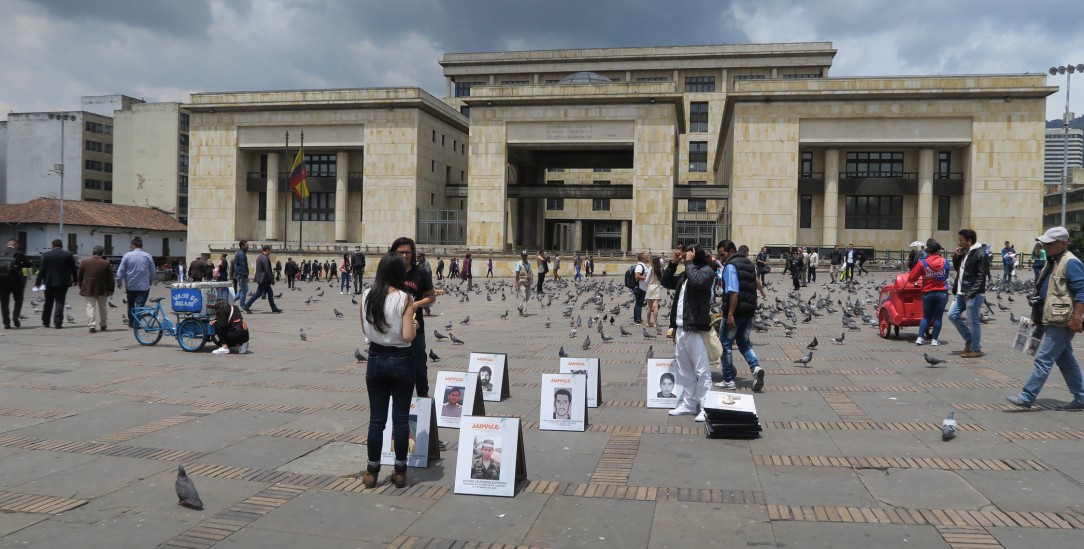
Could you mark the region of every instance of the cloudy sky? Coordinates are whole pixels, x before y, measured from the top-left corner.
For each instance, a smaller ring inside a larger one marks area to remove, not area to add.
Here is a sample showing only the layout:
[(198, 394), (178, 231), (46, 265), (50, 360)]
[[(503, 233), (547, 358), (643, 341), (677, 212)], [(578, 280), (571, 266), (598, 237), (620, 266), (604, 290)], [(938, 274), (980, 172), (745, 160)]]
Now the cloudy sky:
[[(838, 51), (831, 76), (1045, 72), (1052, 65), (1084, 63), (1084, 0), (687, 0), (454, 0), (0, 0), (0, 91), (0, 120), (10, 112), (77, 109), (80, 96), (120, 93), (153, 101), (187, 101), (189, 92), (213, 91), (418, 85), (440, 98), (445, 90), (439, 62), (443, 53), (571, 48), (767, 42), (831, 41)], [(1063, 90), (1048, 100), (1048, 118), (1060, 118), (1065, 105)], [(1070, 105), (1078, 115), (1084, 114), (1084, 75)], [(1064, 75), (1049, 81), (1064, 88)]]

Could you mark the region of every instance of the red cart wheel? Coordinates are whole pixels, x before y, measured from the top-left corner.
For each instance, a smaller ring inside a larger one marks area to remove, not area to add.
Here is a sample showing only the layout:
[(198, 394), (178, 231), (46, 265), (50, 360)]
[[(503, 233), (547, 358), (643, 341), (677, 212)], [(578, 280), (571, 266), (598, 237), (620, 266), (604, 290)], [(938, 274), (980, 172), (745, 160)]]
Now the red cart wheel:
[(891, 325), (888, 318), (888, 313), (883, 309), (879, 312), (879, 316), (878, 323), (879, 333), (882, 338), (888, 338), (890, 333)]

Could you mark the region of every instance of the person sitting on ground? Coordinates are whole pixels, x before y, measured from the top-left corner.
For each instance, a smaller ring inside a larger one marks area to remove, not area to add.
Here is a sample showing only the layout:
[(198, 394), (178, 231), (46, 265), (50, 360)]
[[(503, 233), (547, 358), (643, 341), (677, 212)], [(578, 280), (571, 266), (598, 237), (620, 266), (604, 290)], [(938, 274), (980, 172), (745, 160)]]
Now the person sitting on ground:
[(219, 347), (211, 353), (218, 355), (230, 354), (230, 347), (238, 347), (238, 354), (248, 354), (249, 332), (241, 311), (239, 307), (231, 304), (226, 300), (220, 300), (216, 302), (216, 317), (209, 322), (214, 329), (213, 340)]

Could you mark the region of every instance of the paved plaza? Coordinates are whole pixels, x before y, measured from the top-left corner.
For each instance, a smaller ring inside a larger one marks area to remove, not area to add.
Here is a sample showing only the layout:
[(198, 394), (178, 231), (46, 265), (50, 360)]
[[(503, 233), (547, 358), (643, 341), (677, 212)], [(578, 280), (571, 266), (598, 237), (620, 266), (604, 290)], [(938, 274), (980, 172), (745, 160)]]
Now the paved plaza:
[[(764, 430), (757, 440), (710, 440), (692, 416), (670, 417), (665, 410), (646, 408), (645, 354), (652, 343), (656, 357), (670, 356), (673, 347), (664, 339), (645, 341), (624, 306), (618, 319), (635, 335), (621, 338), (617, 325), (604, 324), (609, 344), (586, 327), (592, 306), (572, 312), (584, 320), (575, 339), (562, 312), (568, 290), (553, 290), (553, 306), (542, 309), (533, 301), (528, 318), (517, 317), (513, 293), (472, 293), (468, 303), (450, 295), (440, 297), (426, 326), (427, 345), (441, 358), (429, 370), (465, 370), (471, 351), (508, 353), (512, 397), (485, 405), (489, 416), (522, 417), (528, 479), (511, 498), (458, 495), (453, 492), (458, 430), (438, 430), (448, 449), (426, 469), (409, 469), (407, 488), (395, 489), (386, 479), (392, 468), (384, 467), (379, 487), (369, 490), (348, 476), (364, 468), (368, 409), (363, 366), (353, 356), (362, 342), (357, 307), (328, 284), (300, 284), (301, 292), (277, 285), (286, 314), (274, 315), (262, 300), (246, 318), (252, 332), (251, 354), (222, 356), (185, 352), (170, 337), (151, 347), (140, 346), (121, 324), (122, 295), (114, 295), (108, 332), (88, 334), (77, 288), (68, 292), (75, 322), (62, 330), (43, 328), (27, 297), (22, 328), (0, 331), (0, 547), (111, 547), (486, 547), (493, 545), (556, 547), (1080, 547), (1084, 525), (1084, 415), (1052, 410), (1070, 399), (1059, 373), (1054, 372), (1033, 411), (1017, 411), (1002, 396), (1017, 394), (1031, 370), (1031, 358), (1010, 349), (1015, 328), (1001, 309), (983, 331), (985, 358), (960, 360), (961, 340), (946, 318), (941, 347), (915, 346), (916, 328), (903, 328), (900, 339), (881, 339), (869, 324), (834, 345), (842, 328), (839, 312), (797, 324), (791, 339), (778, 327), (752, 335), (757, 355), (767, 372), (765, 392), (754, 396)], [(600, 358), (603, 392), (585, 433), (539, 431), (540, 373), (557, 371), (561, 345), (572, 355)], [(197, 512), (175, 504), (176, 465), (184, 463), (207, 507)], [(955, 441), (941, 442), (940, 421), (954, 408), (961, 428)], [(875, 315), (876, 294), (866, 285), (853, 295), (835, 291), (832, 300), (867, 299), (866, 311)], [(809, 369), (794, 364), (814, 335), (821, 342)], [(752, 395), (748, 368), (736, 352), (740, 393)], [(432, 338), (449, 320), (464, 346)], [(769, 300), (785, 296), (790, 281), (773, 274)], [(950, 361), (941, 368), (927, 368), (922, 352)], [(1017, 315), (1029, 313), (1022, 295), (1007, 305)], [(606, 308), (629, 300), (626, 290), (615, 291)], [(801, 292), (804, 299), (827, 290), (812, 284)], [(596, 343), (585, 353), (579, 347), (588, 332)], [(168, 296), (166, 287), (154, 286), (151, 297)], [(325, 297), (306, 305), (322, 288)], [(875, 273), (861, 281), (888, 279)]]

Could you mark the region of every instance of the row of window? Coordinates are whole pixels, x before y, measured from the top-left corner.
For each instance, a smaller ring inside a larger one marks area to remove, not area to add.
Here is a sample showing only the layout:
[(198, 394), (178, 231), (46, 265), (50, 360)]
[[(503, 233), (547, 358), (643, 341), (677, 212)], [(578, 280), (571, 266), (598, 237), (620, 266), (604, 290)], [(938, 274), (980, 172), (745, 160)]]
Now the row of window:
[(99, 190), (112, 191), (112, 180), (86, 179), (85, 178), (83, 188), (89, 190)]
[(85, 131), (102, 134), (109, 135), (113, 135), (113, 126), (91, 121), (87, 120), (89, 121), (85, 121)]
[(113, 164), (110, 162), (104, 162), (96, 160), (86, 159), (84, 161), (84, 170), (102, 171), (108, 173), (112, 173), (113, 169)]
[(110, 143), (106, 143), (90, 140), (86, 140), (84, 150), (92, 152), (103, 152), (107, 154), (113, 154), (113, 145)]
[[(845, 196), (845, 229), (872, 229), (901, 230), (903, 223), (903, 196), (861, 196)], [(936, 218), (937, 230), (941, 231), (950, 230), (951, 196), (938, 196)], [(799, 206), (799, 228), (812, 228), (812, 213), (813, 195), (800, 195)]]
[[(903, 175), (904, 153), (899, 151), (856, 151), (846, 153), (846, 173), (865, 173), (885, 177), (899, 177)], [(937, 157), (937, 168), (935, 173), (941, 178), (948, 177), (952, 169), (951, 152), (947, 151), (939, 151)], [(802, 151), (800, 157), (800, 173), (807, 175), (813, 173), (813, 151)]]
[[(466, 149), (466, 143), (463, 143), (461, 148), (457, 139), (453, 139), (452, 148), (453, 152), (459, 151), (461, 155), (465, 155)], [(442, 147), (446, 146), (446, 135), (442, 133), (440, 135), (440, 144)], [(435, 143), (437, 142), (437, 130), (433, 129), (432, 132), (432, 142)]]
[[(716, 76), (687, 76), (684, 80), (684, 91), (688, 93), (711, 93), (716, 91)], [(471, 81), (469, 82), (455, 82), (454, 89), (454, 97), (465, 97), (470, 96), (470, 87), (486, 85), (485, 81)], [(820, 72), (785, 74), (781, 78), (788, 79), (813, 79), (822, 77)], [(636, 82), (667, 82), (671, 79), (666, 76), (641, 76), (635, 78)], [(734, 75), (733, 81), (766, 79), (766, 75), (760, 74)], [(500, 85), (526, 85), (531, 83), (527, 80), (501, 80)], [(545, 79), (546, 84), (558, 84), (560, 79)], [(622, 82), (620, 78), (610, 78), (614, 82)]]
[[(707, 212), (707, 199), (688, 199), (688, 212)], [(546, 198), (546, 211), (564, 211), (564, 198)], [(610, 211), (610, 199), (604, 198), (596, 198), (592, 200), (592, 211)]]

